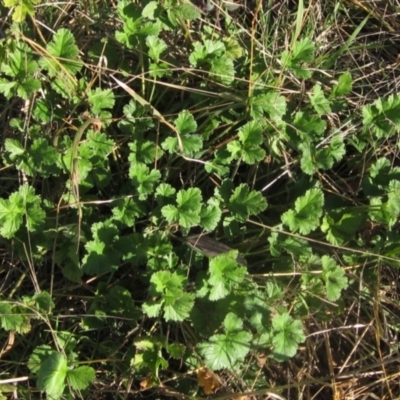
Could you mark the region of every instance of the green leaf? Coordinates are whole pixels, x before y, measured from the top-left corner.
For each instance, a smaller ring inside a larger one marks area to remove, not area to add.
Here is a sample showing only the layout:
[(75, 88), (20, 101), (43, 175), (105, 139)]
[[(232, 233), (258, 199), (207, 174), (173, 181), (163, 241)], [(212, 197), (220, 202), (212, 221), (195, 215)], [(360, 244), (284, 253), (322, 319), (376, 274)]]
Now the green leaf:
[[(199, 61), (203, 60), (207, 55), (207, 52), (204, 45), (202, 43), (198, 42), (194, 42), (193, 45), (193, 50), (189, 57), (189, 60), (192, 66), (196, 67), (198, 65)], [(225, 47), (222, 43), (223, 49), (225, 49)]]
[(25, 212), (26, 224), (28, 231), (33, 232), (40, 226), (44, 223), (46, 215), (44, 211), (40, 208), (41, 200), (39, 196), (35, 195), (34, 188), (26, 184), (25, 184), (20, 187), (19, 192), (21, 194), (25, 207)]
[(260, 192), (250, 190), (247, 184), (242, 184), (237, 187), (232, 195), (229, 200), (228, 207), (236, 219), (240, 221), (246, 221), (249, 215), (256, 215), (263, 211), (267, 208), (267, 201)]
[(135, 357), (131, 361), (131, 366), (135, 371), (139, 371), (143, 373), (149, 373), (155, 376), (158, 376), (160, 368), (164, 369), (168, 368), (168, 362), (162, 357), (161, 350), (162, 344), (160, 340), (154, 335), (150, 340), (139, 340), (141, 339), (135, 341), (136, 353)]
[(351, 72), (346, 72), (340, 76), (338, 82), (338, 84), (333, 87), (332, 93), (332, 97), (337, 97), (344, 96), (350, 93), (352, 89), (352, 77), (350, 73)]
[(177, 195), (177, 202), (180, 212), (188, 212), (199, 213), (201, 208), (202, 197), (201, 192), (199, 188), (190, 188), (186, 190), (180, 190)]
[(324, 148), (320, 150), (316, 150), (313, 144), (309, 145), (304, 143), (299, 145), (299, 149), (303, 151), (301, 162), (301, 166), (303, 171), (308, 174), (311, 175), (317, 172), (318, 168), (319, 169), (327, 170), (333, 167), (334, 161), (332, 157), (330, 157), (329, 150), (328, 148)]
[(176, 359), (180, 359), (185, 356), (186, 351), (186, 347), (184, 344), (180, 343), (168, 343), (166, 347), (167, 352), (174, 358)]
[(149, 66), (149, 75), (154, 78), (158, 78), (167, 77), (171, 76), (173, 72), (171, 66), (163, 62), (159, 62), (157, 63), (151, 63)]
[[(203, 145), (203, 140), (201, 135), (182, 135), (181, 138), (182, 145), (184, 154), (190, 156), (194, 156), (198, 151), (202, 149)], [(175, 137), (169, 137), (161, 145), (164, 150), (167, 150), (172, 153), (179, 153), (180, 151), (178, 139)]]
[(327, 295), (328, 300), (335, 301), (339, 299), (342, 290), (348, 288), (348, 281), (345, 275), (344, 268), (337, 266), (334, 260), (328, 256), (323, 256), (321, 259), (322, 262), (323, 272), (322, 276), (325, 283)]
[(328, 170), (334, 165), (335, 161), (340, 161), (345, 153), (345, 147), (342, 134), (338, 133), (333, 136), (329, 145), (330, 146), (320, 149), (316, 149), (314, 145), (305, 141), (297, 146), (302, 151), (301, 164), (302, 170), (307, 174), (312, 175), (319, 169)]
[(162, 310), (162, 308), (163, 302), (155, 302), (151, 303), (147, 302), (142, 305), (142, 307), (143, 311), (151, 318), (155, 318), (159, 316)]
[(228, 313), (225, 318), (223, 323), (226, 332), (231, 332), (238, 331), (242, 330), (243, 326), (243, 322), (238, 316), (233, 313)]
[(247, 164), (252, 164), (265, 158), (265, 151), (259, 147), (262, 142), (264, 137), (262, 135), (263, 129), (261, 122), (257, 121), (251, 121), (244, 126), (240, 129), (238, 134), (240, 142), (236, 141), (230, 142), (227, 147), (231, 153), (233, 158), (242, 158)]
[(63, 68), (73, 75), (81, 69), (83, 64), (79, 58), (79, 50), (75, 43), (74, 35), (68, 30), (64, 28), (60, 28), (55, 34), (52, 41), (45, 47), (52, 57), (43, 57), (39, 63), (48, 71), (50, 76), (57, 76), (59, 73), (64, 71)]
[(22, 156), (24, 154), (25, 150), (19, 140), (13, 139), (9, 139), (9, 138), (5, 140), (5, 149), (9, 154), (10, 152), (10, 159), (13, 160), (18, 159), (18, 156)]
[(374, 221), (378, 221), (387, 223), (390, 218), (385, 211), (385, 208), (381, 198), (379, 197), (374, 197), (370, 199), (370, 207), (369, 214), (372, 220)]
[(82, 366), (68, 371), (67, 377), (69, 385), (75, 390), (82, 390), (88, 387), (90, 383), (94, 382), (95, 378), (95, 371), (92, 367), (86, 366)]
[(204, 356), (206, 365), (213, 370), (224, 369), (222, 368), (232, 369), (235, 365), (237, 361), (243, 360), (249, 351), (249, 346), (252, 336), (250, 333), (243, 331), (241, 332), (233, 333), (225, 335), (214, 335), (210, 338), (209, 343), (199, 345), (200, 353)]
[(148, 53), (150, 58), (157, 63), (158, 63), (161, 55), (168, 47), (164, 40), (161, 39), (155, 36), (149, 35), (146, 39), (146, 44), (149, 48), (149, 52)]
[(28, 77), (23, 80), (17, 85), (17, 95), (23, 99), (27, 99), (41, 88), (41, 84), (39, 80), (38, 80), (34, 78)]
[(19, 327), (23, 324), (24, 320), (22, 316), (16, 312), (10, 304), (6, 302), (0, 302), (0, 324), (3, 329), (7, 331), (17, 330), (18, 332)]
[(288, 237), (285, 235), (280, 234), (276, 232), (272, 232), (268, 240), (270, 244), (270, 249), (271, 255), (276, 256), (276, 257), (281, 255), (284, 250), (289, 254), (293, 256), (295, 260), (306, 259), (310, 257), (312, 253), (311, 249), (306, 241), (302, 239), (294, 237)]
[(329, 144), (328, 151), (328, 157), (332, 158), (337, 162), (341, 161), (346, 152), (343, 135), (340, 133), (338, 133), (333, 135)]
[(55, 305), (49, 293), (45, 291), (35, 294), (32, 298), (35, 302), (37, 309), (45, 313), (48, 313), (54, 309)]
[(58, 346), (62, 348), (66, 353), (69, 352), (73, 352), (76, 347), (78, 339), (78, 335), (76, 335), (72, 333), (71, 332), (59, 330), (55, 332), (56, 339)]
[[(203, 139), (201, 135), (190, 135), (197, 130), (197, 124), (192, 114), (189, 111), (185, 110), (179, 113), (179, 115), (175, 122), (175, 126), (180, 134), (183, 150), (184, 153), (190, 156), (192, 156), (202, 148), (203, 144)], [(163, 149), (170, 151), (172, 153), (176, 153), (181, 151), (177, 137), (168, 137), (162, 144)]]
[(139, 194), (139, 200), (145, 200), (148, 196), (154, 192), (154, 188), (160, 179), (161, 175), (160, 171), (154, 169), (150, 170), (145, 164), (139, 163), (132, 163), (129, 171), (129, 175), (131, 179), (132, 184), (137, 190)]
[(362, 108), (363, 118), (363, 123), (365, 127), (373, 132), (377, 138), (388, 138), (394, 135), (400, 128), (400, 95), (391, 95), (386, 98), (380, 98), (372, 105), (367, 105)]
[(389, 192), (389, 182), (393, 180), (400, 180), (400, 167), (393, 167), (391, 161), (384, 157), (377, 159), (375, 163), (372, 164), (369, 170), (369, 176), (365, 176), (362, 183), (362, 188), (364, 192), (367, 197), (382, 196)]
[(262, 115), (258, 115), (256, 110), (259, 108), (268, 114), (270, 119), (276, 122), (280, 122), (285, 114), (287, 109), (287, 103), (285, 97), (274, 91), (271, 91), (261, 95), (255, 97), (251, 100), (252, 112), (252, 118), (262, 118)]
[(236, 59), (242, 57), (243, 53), (243, 49), (240, 43), (232, 36), (224, 38), (224, 43), (226, 50), (226, 56), (232, 59)]
[(22, 219), (24, 211), (23, 200), (19, 193), (14, 193), (10, 195), (9, 200), (0, 199), (0, 223), (1, 221), (0, 233), (3, 237), (8, 238), (12, 238), (18, 230), (22, 223)]
[(239, 140), (234, 140), (230, 142), (229, 142), (227, 146), (227, 150), (231, 153), (231, 158), (234, 159), (238, 159), (242, 157), (242, 145)]
[(156, 197), (159, 203), (161, 203), (165, 200), (171, 198), (175, 195), (176, 191), (170, 184), (166, 183), (162, 183), (157, 187), (156, 192)]
[(173, 11), (176, 17), (187, 20), (194, 20), (200, 18), (201, 14), (200, 14), (199, 10), (190, 3), (183, 3), (173, 8)]
[[(196, 66), (203, 61), (208, 61), (208, 66), (213, 60), (217, 60), (222, 57), (222, 59), (226, 51), (225, 45), (222, 41), (205, 39), (204, 44), (196, 41), (193, 45), (194, 49), (192, 53), (190, 54), (189, 59), (190, 63), (194, 66)], [(227, 59), (229, 57), (224, 57)]]
[(251, 165), (257, 162), (262, 161), (265, 157), (265, 152), (264, 150), (260, 148), (256, 148), (252, 147), (251, 149), (243, 149), (242, 154), (242, 158), (244, 162)]
[(321, 85), (318, 84), (314, 86), (312, 94), (309, 94), (310, 101), (312, 105), (318, 114), (321, 115), (327, 114), (332, 112), (330, 107), (329, 100), (325, 98), (325, 96), (322, 90)]
[(238, 136), (243, 145), (252, 146), (258, 146), (263, 142), (263, 138), (262, 131), (263, 133), (262, 125), (261, 121), (250, 121), (245, 125), (240, 128)]
[(397, 218), (400, 213), (400, 203), (399, 199), (400, 181), (396, 180), (391, 180), (388, 185), (385, 191), (387, 194), (387, 201), (383, 203), (383, 199), (379, 197), (377, 198), (371, 198), (370, 202), (371, 206), (369, 212), (369, 214), (374, 221), (379, 221), (388, 224), (390, 228), (397, 222)]
[[(117, 6), (118, 12), (124, 22), (123, 27), (123, 31), (117, 31), (116, 36), (117, 40), (124, 44), (128, 48), (134, 48), (139, 45), (139, 41), (142, 45), (142, 40), (146, 37), (150, 35), (158, 36), (162, 28), (162, 21), (158, 18), (153, 18), (155, 14), (160, 12), (162, 8), (150, 3), (147, 7), (143, 8), (137, 4), (129, 3), (123, 1), (119, 1)], [(152, 19), (152, 21), (147, 21), (147, 19)]]
[(235, 73), (235, 69), (233, 60), (227, 57), (221, 56), (223, 57), (216, 58), (211, 61), (211, 65), (210, 72), (216, 74), (215, 79), (223, 83), (228, 85), (234, 81)]
[(390, 220), (388, 222), (390, 228), (397, 222), (400, 211), (400, 181), (393, 180), (389, 182), (388, 195), (388, 199), (385, 208), (390, 216)]
[(238, 253), (236, 250), (231, 252), (222, 254), (217, 256), (211, 260), (209, 271), (210, 276), (208, 282), (211, 287), (209, 298), (211, 301), (215, 301), (224, 298), (234, 290), (239, 287), (244, 280), (247, 273), (247, 268), (243, 266), (239, 266), (236, 260)]
[(136, 198), (132, 197), (133, 198), (125, 198), (117, 202), (116, 206), (112, 208), (112, 212), (115, 220), (119, 221), (129, 227), (135, 226), (136, 219), (146, 215), (146, 209), (145, 205)]
[(349, 210), (335, 210), (324, 216), (321, 226), (321, 230), (326, 233), (326, 237), (329, 242), (335, 245), (342, 245), (353, 238), (356, 232), (359, 231), (362, 225), (366, 220), (366, 215), (360, 211), (352, 212)]
[(182, 321), (190, 316), (189, 314), (194, 304), (194, 294), (183, 293), (183, 285), (184, 277), (180, 276), (176, 273), (172, 273), (168, 271), (160, 271), (153, 274), (150, 281), (151, 285), (150, 293), (154, 296), (162, 296), (157, 302), (145, 302), (142, 309), (151, 317), (157, 317), (164, 307), (164, 317), (166, 321)]
[(179, 211), (177, 207), (173, 205), (166, 205), (161, 209), (162, 214), (170, 224), (173, 223), (177, 222), (180, 216), (180, 215)]
[(107, 158), (113, 150), (115, 146), (113, 139), (108, 139), (106, 134), (102, 133), (97, 133), (92, 130), (88, 130), (86, 137), (86, 141), (79, 147), (79, 155), (82, 157), (86, 157), (91, 160), (94, 165), (101, 165), (108, 166), (108, 162)]
[(187, 293), (181, 293), (179, 294), (175, 294), (171, 296), (166, 296), (164, 306), (164, 317), (166, 321), (183, 321), (188, 318), (191, 311), (194, 305), (195, 295)]
[(14, 94), (15, 90), (18, 86), (18, 83), (16, 82), (9, 82), (8, 80), (0, 78), (0, 93), (4, 94), (4, 95), (7, 99), (11, 98)]
[(200, 190), (197, 188), (190, 188), (187, 190), (182, 190), (178, 192), (177, 197), (177, 206), (169, 205), (163, 207), (161, 211), (163, 216), (166, 218), (169, 223), (173, 223), (178, 221), (181, 226), (185, 228), (189, 228), (200, 223), (200, 215), (202, 198)]
[(29, 358), (28, 363), (28, 365), (27, 363), (29, 369), (32, 373), (37, 374), (41, 365), (47, 357), (53, 353), (54, 353), (54, 351), (50, 346), (46, 345), (41, 345), (34, 348), (33, 352)]
[(86, 253), (82, 261), (82, 268), (84, 272), (90, 275), (98, 275), (116, 270), (120, 263), (121, 255), (121, 251), (119, 248), (119, 231), (114, 223), (109, 220), (108, 221), (100, 222), (93, 224), (91, 228), (93, 239), (85, 244)]
[(143, 8), (142, 12), (142, 16), (149, 19), (153, 19), (152, 20), (156, 18), (154, 14), (155, 14), (155, 12), (158, 8), (159, 7), (159, 3), (156, 1), (151, 1)]
[(189, 111), (185, 110), (184, 110), (179, 113), (179, 114), (176, 120), (175, 119), (175, 124), (176, 128), (181, 135), (187, 135), (196, 131), (197, 129), (197, 124), (193, 116)]
[(224, 179), (226, 180), (223, 180), (220, 186), (220, 187), (215, 190), (217, 199), (221, 199), (224, 203), (228, 203), (232, 192), (234, 187), (232, 180), (228, 179)]
[(252, 337), (250, 333), (242, 329), (243, 322), (235, 315), (230, 313), (225, 317), (224, 325), (227, 330), (225, 334), (219, 334), (211, 336), (208, 343), (204, 343), (200, 344), (199, 349), (205, 360), (206, 365), (212, 370), (216, 370), (225, 368), (232, 369), (238, 361), (243, 361), (250, 349), (250, 344)]
[(268, 298), (273, 300), (276, 299), (283, 299), (284, 295), (284, 292), (281, 286), (280, 286), (275, 282), (268, 281), (266, 285), (265, 292)]
[(220, 208), (217, 206), (209, 204), (210, 205), (205, 206), (203, 205), (200, 216), (201, 220), (200, 221), (200, 226), (206, 231), (213, 231), (217, 226), (221, 218), (222, 213)]
[(369, 173), (372, 178), (376, 178), (381, 175), (388, 175), (390, 172), (390, 166), (391, 168), (390, 161), (386, 158), (382, 157), (382, 158), (377, 159), (375, 163), (371, 165)]
[(19, 23), (24, 21), (26, 17), (26, 15), (34, 16), (34, 5), (40, 3), (41, 0), (4, 0), (4, 5), (7, 7), (15, 7), (14, 10), (13, 15), (12, 17), (14, 22)]
[(305, 38), (295, 43), (292, 54), (291, 61), (292, 65), (297, 65), (304, 62), (309, 63), (313, 62), (315, 57), (315, 45), (309, 38)]
[(176, 273), (172, 273), (168, 271), (158, 271), (160, 272), (153, 273), (150, 282), (154, 285), (154, 289), (156, 293), (162, 293), (166, 292), (167, 294), (171, 294), (182, 291), (184, 278)]
[(9, 56), (8, 62), (3, 62), (0, 67), (3, 72), (8, 75), (21, 81), (26, 77), (35, 74), (37, 70), (38, 66), (36, 62), (30, 59), (31, 52), (28, 46), (24, 44), (19, 44), (18, 46)]
[(308, 38), (305, 38), (297, 42), (296, 42), (291, 53), (284, 51), (281, 57), (283, 64), (288, 66), (295, 74), (298, 78), (302, 78), (309, 79), (311, 76), (311, 72), (307, 68), (303, 67), (304, 63), (310, 63), (314, 60), (315, 52), (315, 47), (312, 41)]
[(156, 160), (163, 156), (163, 152), (155, 143), (148, 141), (144, 142), (140, 141), (136, 141), (132, 143), (127, 144), (131, 150), (128, 160), (133, 164), (140, 163), (148, 164), (152, 163)]
[(50, 146), (47, 140), (43, 138), (38, 138), (40, 139), (35, 139), (30, 148), (26, 152), (26, 161), (20, 164), (20, 168), (24, 170), (26, 174), (30, 176), (40, 174), (45, 177), (58, 174), (60, 171), (58, 165), (60, 162), (60, 155), (53, 146)]
[(319, 220), (322, 214), (322, 209), (324, 202), (323, 192), (319, 189), (311, 189), (306, 192), (305, 195), (298, 198), (295, 203), (295, 210), (290, 210), (284, 213), (281, 218), (282, 222), (288, 226), (292, 232), (299, 232), (304, 235), (309, 233), (318, 227), (320, 223)]
[(284, 313), (276, 316), (272, 319), (272, 324), (274, 332), (273, 343), (274, 347), (273, 356), (277, 361), (283, 361), (295, 355), (298, 348), (298, 344), (305, 341), (305, 334), (304, 336), (302, 325), (300, 321), (294, 321), (288, 313)]
[(296, 113), (292, 126), (296, 129), (297, 134), (302, 138), (300, 139), (309, 141), (314, 138), (318, 139), (322, 136), (326, 129), (326, 122), (317, 115), (312, 115), (307, 112), (300, 111)]
[(62, 97), (62, 98), (66, 99), (75, 103), (79, 102), (79, 101), (76, 97), (72, 89), (73, 85), (70, 80), (65, 78), (65, 77), (66, 76), (61, 74), (61, 77), (57, 77), (52, 81), (51, 82), (51, 87), (54, 91), (56, 93)]
[(42, 345), (35, 347), (29, 359), (27, 364), (30, 371), (36, 375), (39, 370), (41, 365), (48, 356), (54, 352), (50, 346), (46, 345)]
[(103, 90), (101, 88), (97, 88), (88, 92), (88, 100), (92, 107), (92, 112), (95, 114), (100, 114), (103, 109), (112, 109), (115, 103), (114, 94), (111, 89)]
[[(228, 165), (229, 165), (233, 158), (230, 153), (226, 148), (222, 148), (217, 150), (214, 154), (214, 158), (212, 162), (208, 162), (205, 166), (205, 170), (209, 173), (217, 173), (219, 176), (224, 177), (229, 173), (229, 169)], [(240, 146), (239, 149), (240, 152)]]
[(67, 361), (63, 354), (55, 352), (47, 357), (42, 363), (39, 369), (38, 374), (38, 379), (37, 384), (39, 389), (45, 391), (48, 396), (56, 398), (59, 398), (63, 392), (65, 387), (65, 381), (68, 371)]
[(36, 230), (36, 228), (44, 223), (45, 217), (45, 213), (40, 206), (41, 201), (39, 197), (34, 194), (34, 189), (27, 184), (20, 186), (19, 192), (12, 193), (8, 200), (0, 199), (0, 221), (1, 225), (0, 230), (1, 235), (7, 238), (13, 237), (20, 227), (23, 221), (24, 216), (26, 219), (26, 224), (28, 231), (32, 232)]
[[(264, 333), (268, 332), (268, 336), (270, 336), (269, 328), (267, 331), (265, 324), (270, 322), (271, 317), (270, 312), (269, 306), (267, 304), (268, 299), (267, 299), (265, 294), (260, 290), (254, 289), (250, 291), (249, 290), (244, 301), (244, 305), (248, 316), (249, 323), (255, 328), (258, 333), (264, 332)], [(272, 344), (272, 336), (271, 339), (270, 337)]]

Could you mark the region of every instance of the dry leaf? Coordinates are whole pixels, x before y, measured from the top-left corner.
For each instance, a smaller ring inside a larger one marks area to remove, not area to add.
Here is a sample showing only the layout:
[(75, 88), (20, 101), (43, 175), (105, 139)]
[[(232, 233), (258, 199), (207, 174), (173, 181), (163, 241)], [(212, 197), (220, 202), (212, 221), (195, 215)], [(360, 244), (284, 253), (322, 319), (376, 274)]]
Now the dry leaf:
[(257, 361), (257, 366), (261, 368), (263, 368), (267, 362), (268, 360), (267, 354), (260, 352), (255, 355), (255, 357)]
[[(183, 239), (195, 249), (198, 250), (204, 254), (209, 257), (214, 257), (228, 252), (232, 250), (230, 247), (220, 242), (205, 235), (192, 235)], [(246, 261), (240, 254), (237, 258), (237, 262), (242, 265), (246, 266)]]
[(143, 389), (147, 389), (151, 387), (152, 387), (152, 375), (150, 374), (148, 374), (145, 379), (143, 379), (140, 383), (140, 387)]
[(205, 367), (198, 369), (197, 374), (198, 381), (198, 385), (203, 388), (204, 394), (209, 395), (215, 392), (221, 388), (222, 384), (218, 376), (206, 367)]
[(13, 331), (9, 331), (8, 342), (4, 344), (3, 348), (0, 351), (0, 358), (13, 347), (15, 340), (15, 334)]

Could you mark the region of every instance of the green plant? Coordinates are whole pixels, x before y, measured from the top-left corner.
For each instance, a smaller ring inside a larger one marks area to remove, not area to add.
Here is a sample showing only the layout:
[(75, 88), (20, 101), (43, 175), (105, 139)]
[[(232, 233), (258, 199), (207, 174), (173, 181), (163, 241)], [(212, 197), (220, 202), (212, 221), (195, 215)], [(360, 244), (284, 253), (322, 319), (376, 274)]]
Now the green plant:
[[(5, 3), (6, 7), (15, 6), (14, 24), (2, 43), (0, 90), (4, 104), (27, 104), (27, 110), (2, 115), (6, 137), (2, 156), (4, 181), (0, 201), (0, 239), (10, 262), (22, 266), (0, 298), (1, 335), (15, 331), (19, 340), (34, 332), (20, 362), (33, 376), (32, 384), (52, 398), (87, 398), (96, 385), (96, 371), (101, 370), (103, 383), (120, 382), (123, 390), (151, 390), (173, 376), (169, 389), (193, 397), (198, 385), (186, 376), (200, 367), (240, 377), (237, 389), (266, 389), (254, 360), (261, 351), (275, 364), (294, 358), (307, 338), (309, 317), (325, 322), (344, 311), (346, 291), (353, 283), (343, 268), (383, 260), (397, 267), (400, 172), (383, 153), (363, 169), (362, 190), (352, 192), (354, 161), (393, 138), (399, 127), (398, 115), (399, 95), (389, 95), (355, 110), (348, 98), (356, 86), (351, 71), (326, 71), (322, 67), (329, 64), (319, 52), (318, 39), (301, 27), (302, 8), (297, 9), (296, 32), (289, 47), (278, 46), (277, 56), (266, 62), (268, 42), (262, 30), (274, 27), (255, 23), (269, 18), (259, 1), (251, 23), (245, 14), (241, 22), (222, 7), (216, 17), (220, 30), (201, 21), (202, 14), (192, 3), (175, 0), (136, 2), (122, 1), (106, 16), (93, 4), (84, 4), (87, 20), (97, 23), (83, 28), (89, 35), (88, 44), (80, 30), (61, 28), (51, 12), (42, 16), (52, 29), (40, 35), (41, 44), (34, 42), (33, 26), (25, 15), (34, 16), (34, 3)], [(190, 234), (214, 236), (215, 252), (184, 239)], [(371, 221), (382, 226), (382, 230), (367, 237), (361, 234)], [(98, 31), (109, 36), (99, 49)], [(117, 63), (107, 70), (107, 55)], [(115, 24), (101, 23), (117, 15)], [(306, 95), (297, 87), (308, 85)], [(352, 135), (343, 129), (351, 123)]]

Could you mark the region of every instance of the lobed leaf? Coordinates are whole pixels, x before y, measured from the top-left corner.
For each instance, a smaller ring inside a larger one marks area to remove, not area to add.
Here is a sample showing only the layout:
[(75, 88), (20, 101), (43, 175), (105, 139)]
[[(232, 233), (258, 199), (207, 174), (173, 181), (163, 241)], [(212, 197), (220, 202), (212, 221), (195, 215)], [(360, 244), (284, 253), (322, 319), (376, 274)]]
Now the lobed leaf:
[(247, 184), (242, 184), (237, 187), (232, 195), (229, 200), (228, 207), (236, 219), (240, 221), (246, 221), (249, 215), (256, 215), (263, 211), (267, 208), (267, 202), (260, 192), (250, 190)]
[(44, 359), (39, 369), (38, 373), (38, 377), (37, 384), (39, 389), (45, 391), (48, 396), (56, 398), (59, 398), (63, 392), (65, 387), (68, 370), (67, 361), (63, 354), (55, 352)]
[(319, 226), (319, 220), (322, 214), (322, 209), (324, 202), (323, 192), (319, 189), (312, 189), (307, 191), (305, 195), (298, 198), (295, 203), (295, 210), (290, 210), (284, 213), (281, 218), (283, 223), (289, 226), (290, 230), (293, 232), (299, 231), (302, 235), (307, 234)]
[(274, 348), (273, 356), (278, 361), (283, 361), (295, 355), (298, 348), (298, 344), (304, 342), (305, 338), (303, 331), (302, 325), (300, 321), (293, 320), (289, 314), (285, 312), (274, 317), (272, 321), (272, 324), (274, 332), (273, 342)]
[(68, 371), (67, 378), (69, 383), (73, 389), (78, 390), (82, 390), (87, 388), (95, 379), (95, 371), (92, 367), (86, 366), (81, 366), (74, 369)]
[(82, 68), (83, 64), (78, 57), (79, 53), (79, 50), (75, 43), (75, 39), (71, 31), (61, 27), (55, 34), (52, 41), (48, 44), (46, 48), (50, 55), (51, 56), (44, 56), (40, 61), (41, 66), (47, 70), (51, 76), (56, 76), (60, 73), (64, 73), (64, 69), (68, 72), (74, 75)]
[(208, 284), (211, 286), (209, 298), (211, 301), (215, 301), (224, 298), (234, 290), (239, 287), (244, 280), (247, 273), (247, 268), (243, 266), (239, 266), (236, 260), (238, 253), (237, 251), (231, 251), (231, 252), (219, 255), (212, 259), (210, 263)]

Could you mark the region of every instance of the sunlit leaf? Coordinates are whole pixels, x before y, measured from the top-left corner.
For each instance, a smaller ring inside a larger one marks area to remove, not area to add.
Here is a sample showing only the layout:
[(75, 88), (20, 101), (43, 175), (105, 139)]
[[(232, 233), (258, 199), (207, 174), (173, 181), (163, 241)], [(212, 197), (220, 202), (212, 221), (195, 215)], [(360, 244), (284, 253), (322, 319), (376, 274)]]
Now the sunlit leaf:
[(38, 372), (38, 379), (37, 384), (39, 389), (45, 391), (49, 397), (59, 398), (63, 392), (65, 387), (66, 382), (65, 382), (68, 371), (67, 361), (65, 357), (60, 353), (54, 352), (47, 357), (42, 363)]

